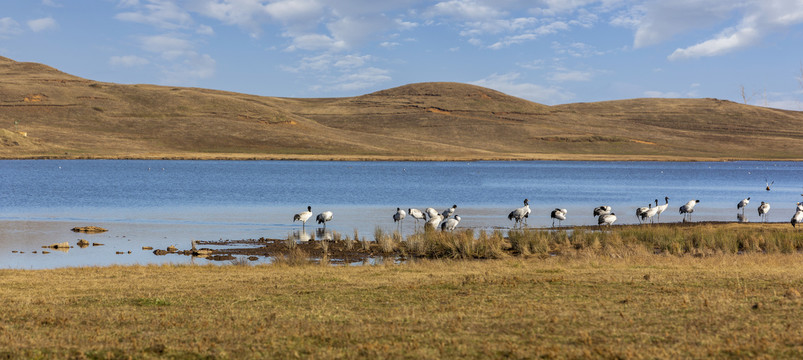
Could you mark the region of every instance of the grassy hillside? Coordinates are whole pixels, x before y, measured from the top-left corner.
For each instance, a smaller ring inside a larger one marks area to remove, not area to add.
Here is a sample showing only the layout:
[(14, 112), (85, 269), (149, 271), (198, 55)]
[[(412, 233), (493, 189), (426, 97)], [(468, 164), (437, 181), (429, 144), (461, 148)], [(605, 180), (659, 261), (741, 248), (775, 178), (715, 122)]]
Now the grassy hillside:
[(104, 83), (73, 76), (41, 64), (23, 63), (0, 57), (0, 158), (56, 157), (61, 158), (189, 158), (398, 159), (423, 160), (472, 159), (588, 159), (607, 160), (630, 159), (672, 160), (707, 159), (803, 159), (803, 113), (744, 105), (713, 99), (643, 99), (545, 106), (481, 87), (456, 83), (427, 83), (413, 84), (350, 98), (306, 99), (265, 97), (205, 89)]

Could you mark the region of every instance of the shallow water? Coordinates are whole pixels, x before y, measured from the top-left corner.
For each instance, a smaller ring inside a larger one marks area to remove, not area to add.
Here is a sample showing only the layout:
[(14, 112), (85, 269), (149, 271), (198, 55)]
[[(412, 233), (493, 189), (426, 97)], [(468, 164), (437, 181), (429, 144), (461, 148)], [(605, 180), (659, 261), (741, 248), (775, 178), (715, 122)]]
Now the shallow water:
[[(398, 228), (391, 219), (396, 207), (425, 209), (430, 206), (440, 211), (457, 203), (462, 227), (485, 229), (510, 228), (506, 215), (529, 197), (533, 213), (528, 221), (531, 227), (551, 226), (550, 211), (556, 207), (568, 209), (568, 218), (562, 225), (593, 225), (592, 209), (601, 204), (612, 205), (619, 219), (616, 223), (636, 223), (635, 208), (669, 195), (670, 207), (662, 216), (661, 222), (681, 221), (677, 208), (690, 199), (701, 199), (694, 213), (694, 220), (737, 221), (736, 202), (749, 195), (752, 200), (746, 212), (747, 221), (759, 221), (756, 209), (761, 201), (771, 202), (770, 221), (788, 221), (803, 192), (803, 162), (567, 162), (549, 161), (523, 162), (347, 162), (84, 160), (0, 160), (0, 268), (45, 268), (69, 266), (205, 261), (182, 256), (155, 256), (141, 246), (190, 248), (190, 240), (285, 238), (301, 229), (301, 224), (292, 222), (292, 215), (311, 205), (314, 214), (330, 209), (335, 217), (326, 228), (352, 237), (355, 230), (370, 240), (377, 226), (388, 232)], [(66, 240), (73, 244), (80, 238), (105, 245), (41, 255), (41, 246)], [(101, 234), (78, 234), (70, 231), (74, 226), (97, 225), (111, 230)], [(409, 216), (402, 225), (403, 234), (414, 232), (414, 221)], [(314, 215), (301, 234), (315, 235)], [(765, 179), (775, 182), (770, 192), (764, 191)]]

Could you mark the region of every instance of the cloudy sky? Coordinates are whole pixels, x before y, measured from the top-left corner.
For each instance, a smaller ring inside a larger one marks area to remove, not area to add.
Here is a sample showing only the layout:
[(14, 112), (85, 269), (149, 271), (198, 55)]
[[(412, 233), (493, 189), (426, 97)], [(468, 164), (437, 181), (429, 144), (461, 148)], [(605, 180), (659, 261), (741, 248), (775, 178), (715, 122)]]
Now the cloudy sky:
[(5, 1), (0, 9), (0, 55), (16, 60), (41, 62), (72, 74), (99, 81), (203, 87), (269, 96), (304, 97), (354, 96), (414, 82), (449, 81), (476, 84), (547, 105), (644, 97), (709, 97), (803, 111), (803, 0), (446, 0), (442, 1), (392, 0), (29, 0)]

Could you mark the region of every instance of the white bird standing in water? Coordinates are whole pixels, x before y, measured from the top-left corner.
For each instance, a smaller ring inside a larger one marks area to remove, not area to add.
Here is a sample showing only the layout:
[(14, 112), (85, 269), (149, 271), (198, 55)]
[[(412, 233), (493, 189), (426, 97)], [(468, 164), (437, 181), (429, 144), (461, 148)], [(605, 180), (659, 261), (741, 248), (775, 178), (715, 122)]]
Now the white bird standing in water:
[(652, 203), (648, 204), (648, 207), (640, 207), (635, 210), (635, 213), (640, 224), (641, 223), (646, 219), (646, 212), (652, 208)]
[(646, 213), (644, 213), (644, 218), (649, 219), (651, 224), (653, 223), (653, 218), (658, 212), (659, 208), (658, 203), (658, 199), (654, 199), (655, 205), (655, 207), (650, 207), (652, 208), (648, 209)]
[(430, 218), (425, 224), (425, 229), (428, 228), (437, 229), (442, 221), (443, 221), (443, 216), (440, 214), (436, 214)]
[(660, 222), (660, 216), (668, 207), (668, 203), (669, 197), (666, 197), (665, 195), (665, 204), (658, 206), (655, 207), (659, 210), (656, 211), (657, 218), (657, 221)]
[(425, 211), (425, 212), (430, 219), (436, 216), (436, 215), (440, 215), (438, 212), (438, 211), (431, 207), (428, 207)]
[(316, 216), (316, 220), (318, 224), (323, 224), (324, 228), (326, 228), (326, 224), (327, 222), (332, 220), (334, 214), (330, 211), (326, 211), (321, 213)]
[(453, 231), (459, 223), (461, 219), (460, 215), (456, 215), (452, 218), (448, 219), (441, 224), (441, 230), (444, 231)]
[(394, 213), (393, 218), (394, 222), (398, 222), (400, 227), (401, 225), (403, 220), (406, 216), (406, 212), (398, 207), (396, 213)]
[(610, 229), (610, 227), (617, 219), (617, 218), (614, 213), (611, 213), (607, 214), (603, 214), (599, 216), (598, 220), (598, 224), (601, 228), (604, 225), (608, 225)]
[(742, 211), (743, 214), (744, 212), (744, 210), (749, 203), (750, 201), (750, 197), (747, 197), (739, 202), (737, 205), (737, 210), (741, 209)]
[(766, 222), (768, 213), (770, 209), (770, 204), (762, 201), (757, 210), (760, 217), (762, 217), (763, 221)]
[(803, 204), (800, 202), (797, 203), (797, 208), (795, 213), (791, 219), (791, 224), (795, 229), (797, 224), (803, 221)]
[(519, 224), (523, 224), (522, 221), (528, 218), (531, 211), (529, 205), (528, 199), (524, 199), (524, 206), (516, 209), (511, 212), (508, 216), (508, 220), (514, 220), (514, 227)]
[(444, 219), (448, 219), (453, 213), (454, 215), (455, 210), (457, 207), (457, 205), (453, 205), (452, 207), (447, 209), (442, 212)]
[(426, 218), (425, 214), (420, 210), (415, 208), (408, 208), (408, 214), (415, 219), (416, 226), (418, 225), (418, 221)]
[(311, 207), (312, 206), (308, 206), (306, 211), (296, 214), (295, 215), (294, 213), (293, 222), (297, 221), (297, 220), (302, 222), (302, 228), (306, 227), (305, 226), (306, 221), (312, 216)]
[(699, 200), (691, 200), (679, 208), (679, 213), (684, 215), (683, 219), (684, 223), (686, 221), (688, 216), (688, 221), (691, 221), (691, 214), (693, 213), (695, 205), (701, 201)]
[(552, 227), (556, 226), (554, 224), (555, 220), (559, 221), (559, 227), (563, 220), (566, 220), (567, 210), (568, 209), (564, 209), (556, 208), (551, 212), (550, 216), (553, 220), (552, 223)]

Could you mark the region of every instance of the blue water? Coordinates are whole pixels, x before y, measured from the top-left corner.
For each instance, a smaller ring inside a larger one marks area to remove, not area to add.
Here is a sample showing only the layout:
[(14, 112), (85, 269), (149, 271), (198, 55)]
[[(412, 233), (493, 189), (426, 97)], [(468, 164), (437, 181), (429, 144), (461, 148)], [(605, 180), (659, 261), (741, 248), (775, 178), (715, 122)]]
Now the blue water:
[[(736, 221), (736, 202), (750, 195), (751, 201), (746, 213), (749, 221), (759, 221), (755, 209), (761, 201), (771, 202), (770, 221), (789, 221), (797, 201), (803, 200), (803, 162), (572, 162), (550, 161), (524, 162), (310, 162), (288, 161), (164, 161), (138, 160), (0, 160), (0, 267), (43, 267), (186, 261), (182, 259), (163, 260), (141, 250), (141, 244), (159, 248), (174, 243), (185, 249), (191, 239), (208, 240), (269, 237), (284, 238), (301, 228), (291, 217), (311, 204), (314, 214), (328, 209), (336, 214), (327, 228), (347, 235), (357, 231), (371, 240), (375, 227), (396, 230), (391, 218), (397, 207), (435, 208), (441, 211), (456, 203), (462, 219), (460, 226), (485, 229), (510, 227), (506, 215), (528, 197), (533, 211), (529, 226), (550, 226), (549, 212), (556, 207), (569, 209), (566, 225), (595, 224), (590, 212), (597, 205), (612, 205), (620, 220), (616, 223), (636, 223), (635, 208), (669, 195), (670, 207), (662, 216), (661, 222), (681, 221), (676, 208), (691, 199), (699, 199), (693, 220)], [(71, 250), (68, 254), (30, 255), (42, 244), (90, 237), (107, 242), (104, 247)], [(101, 235), (80, 235), (68, 231), (72, 226), (103, 225), (111, 230)], [(410, 217), (401, 227), (405, 234), (415, 230)], [(100, 256), (113, 249), (133, 254)], [(766, 181), (775, 181), (770, 192), (765, 191)], [(304, 230), (311, 231), (318, 226), (310, 221)], [(26, 251), (22, 255), (11, 250)]]

